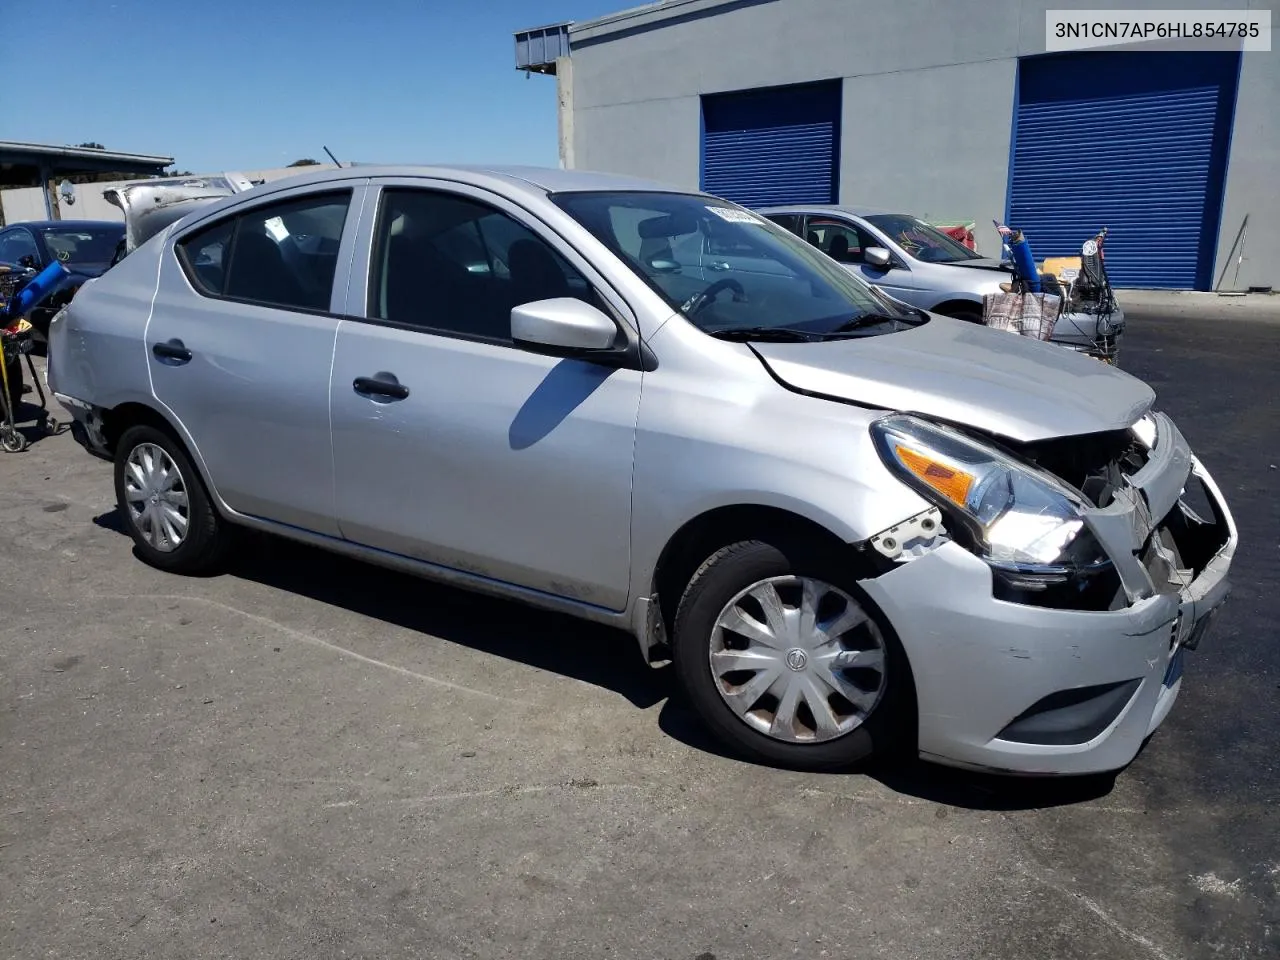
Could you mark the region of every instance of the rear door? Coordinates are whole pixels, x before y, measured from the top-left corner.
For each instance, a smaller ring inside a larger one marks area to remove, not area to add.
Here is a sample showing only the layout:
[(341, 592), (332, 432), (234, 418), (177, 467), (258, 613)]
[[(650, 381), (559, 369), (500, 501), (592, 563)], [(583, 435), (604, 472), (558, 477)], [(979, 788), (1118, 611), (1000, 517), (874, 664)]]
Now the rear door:
[(342, 303), (356, 224), (367, 180), (289, 190), (187, 230), (177, 236), (172, 255), (163, 256), (160, 281), (146, 337), (154, 394), (188, 432), (220, 496), (235, 511), (329, 535), (339, 534), (333, 506), (333, 466), (328, 407), (329, 374), (338, 322), (334, 304)]
[(354, 276), (334, 355), (331, 395), (337, 506), (342, 534), (352, 541), (498, 581), (615, 610), (624, 608), (628, 596), (632, 465), (642, 372), (530, 353), (511, 342), (509, 313), (514, 305), (558, 297), (582, 297), (634, 329), (627, 305), (577, 252), (532, 215), (499, 196), (460, 184), (414, 179), (385, 181), (371, 196), (359, 247), (370, 266)]

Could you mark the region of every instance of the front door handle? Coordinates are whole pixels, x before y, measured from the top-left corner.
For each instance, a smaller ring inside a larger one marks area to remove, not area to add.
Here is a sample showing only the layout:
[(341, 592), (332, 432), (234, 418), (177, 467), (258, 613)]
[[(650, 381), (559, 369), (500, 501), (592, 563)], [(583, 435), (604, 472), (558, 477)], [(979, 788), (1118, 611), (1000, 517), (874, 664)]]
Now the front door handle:
[(192, 360), (192, 352), (186, 348), (182, 340), (173, 338), (167, 341), (155, 343), (152, 348), (152, 352), (158, 359), (170, 361), (176, 364), (184, 364)]
[(371, 377), (356, 377), (353, 382), (353, 388), (356, 393), (365, 396), (375, 396), (398, 400), (407, 398), (411, 392), (408, 387), (400, 383), (392, 373), (380, 372)]

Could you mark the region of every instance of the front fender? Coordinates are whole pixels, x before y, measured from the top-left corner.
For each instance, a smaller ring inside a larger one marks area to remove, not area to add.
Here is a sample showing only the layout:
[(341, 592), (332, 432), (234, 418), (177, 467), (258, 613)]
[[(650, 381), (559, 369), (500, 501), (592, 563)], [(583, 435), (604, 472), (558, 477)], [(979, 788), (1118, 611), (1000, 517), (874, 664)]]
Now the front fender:
[[(649, 596), (658, 562), (667, 543), (692, 519), (724, 507), (759, 506), (783, 510), (816, 524), (847, 543), (859, 543), (929, 508), (930, 504), (887, 470), (873, 446), (867, 426), (883, 412), (792, 393), (771, 381), (736, 397), (724, 392), (694, 397), (657, 387), (652, 379), (646, 384), (636, 445), (632, 524), (632, 597)], [(696, 402), (697, 416), (688, 415), (689, 406)]]

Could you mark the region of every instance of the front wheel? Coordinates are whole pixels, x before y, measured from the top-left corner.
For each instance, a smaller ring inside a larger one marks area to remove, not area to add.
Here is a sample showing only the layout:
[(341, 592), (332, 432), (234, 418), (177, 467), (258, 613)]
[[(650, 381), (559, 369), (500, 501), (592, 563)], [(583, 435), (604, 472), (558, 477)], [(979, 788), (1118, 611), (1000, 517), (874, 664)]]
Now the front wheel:
[(200, 478), (181, 444), (169, 434), (147, 424), (127, 429), (115, 448), (115, 482), (118, 510), (124, 518), (141, 559), (152, 566), (174, 573), (198, 574), (212, 571), (223, 562), (233, 533), (214, 508)]
[(808, 559), (803, 551), (785, 551), (759, 540), (730, 545), (712, 555), (692, 578), (680, 602), (675, 621), (674, 654), (677, 676), (694, 709), (723, 742), (748, 757), (789, 767), (820, 770), (846, 767), (890, 750), (903, 741), (910, 725), (906, 706), (911, 683), (905, 657), (889, 629), (868, 609), (843, 564)]
[(981, 325), (983, 322), (983, 316), (981, 308), (969, 308), (957, 307), (941, 311), (944, 315), (967, 322)]

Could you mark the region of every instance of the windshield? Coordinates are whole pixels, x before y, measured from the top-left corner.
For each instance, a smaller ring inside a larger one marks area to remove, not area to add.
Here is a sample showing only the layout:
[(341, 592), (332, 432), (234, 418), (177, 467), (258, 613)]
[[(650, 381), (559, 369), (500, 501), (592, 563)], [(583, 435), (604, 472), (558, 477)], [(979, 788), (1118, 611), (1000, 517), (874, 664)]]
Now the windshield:
[(912, 216), (895, 214), (865, 216), (867, 221), (886, 234), (912, 257), (923, 262), (944, 263), (980, 259), (980, 255), (932, 226)]
[(124, 224), (105, 224), (100, 226), (84, 227), (57, 227), (47, 228), (42, 231), (43, 240), (50, 257), (66, 264), (109, 264), (115, 255), (117, 245), (124, 235)]
[(557, 194), (551, 199), (608, 247), (681, 314), (707, 333), (785, 332), (816, 337), (835, 333), (865, 335), (890, 332), (901, 322), (919, 323), (922, 316), (875, 295), (863, 282), (794, 235), (748, 210), (706, 196), (651, 192), (584, 192)]

